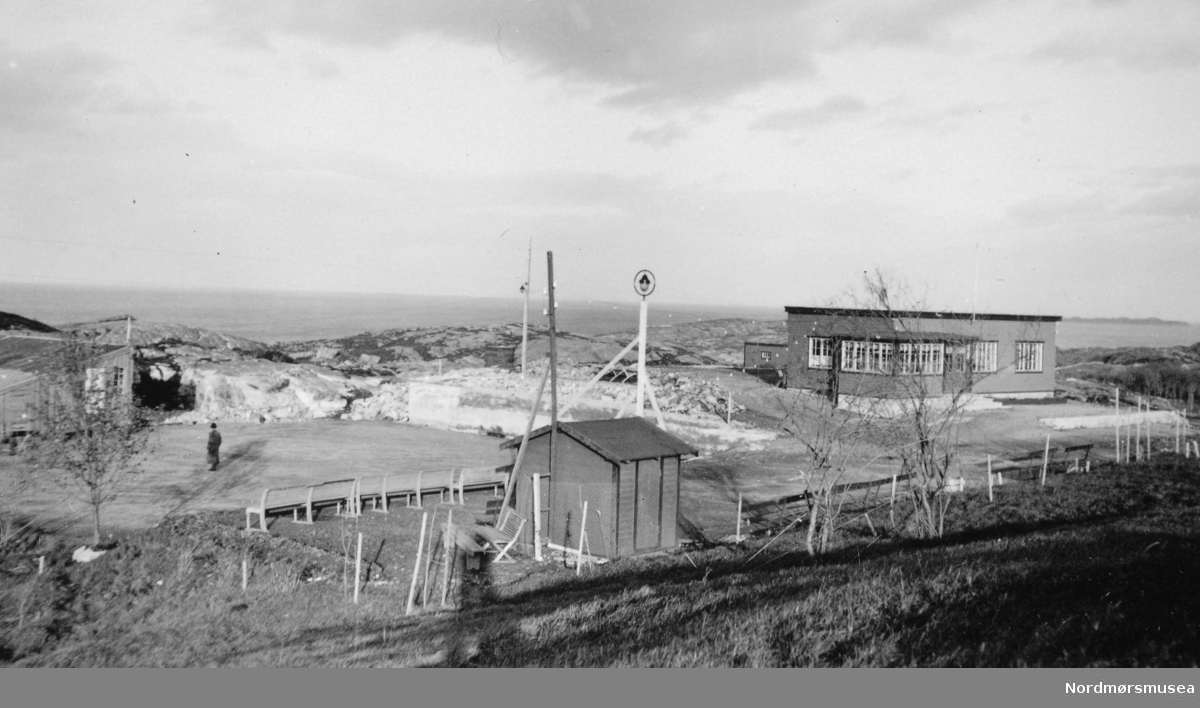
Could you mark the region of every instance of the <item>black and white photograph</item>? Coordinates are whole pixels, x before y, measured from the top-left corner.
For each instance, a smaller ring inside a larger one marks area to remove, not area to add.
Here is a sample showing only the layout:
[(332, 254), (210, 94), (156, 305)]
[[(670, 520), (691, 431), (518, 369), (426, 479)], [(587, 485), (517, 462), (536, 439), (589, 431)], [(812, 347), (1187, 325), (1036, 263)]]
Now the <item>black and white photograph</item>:
[[(4, 0), (0, 22), (0, 665), (15, 680), (23, 668), (862, 668), (856, 673), (741, 676), (758, 703), (809, 682), (816, 704), (852, 704), (846, 689), (949, 705), (1194, 700), (1200, 639), (1200, 3), (1184, 0), (170, 0)], [(599, 699), (605, 683), (557, 672), (552, 705)]]

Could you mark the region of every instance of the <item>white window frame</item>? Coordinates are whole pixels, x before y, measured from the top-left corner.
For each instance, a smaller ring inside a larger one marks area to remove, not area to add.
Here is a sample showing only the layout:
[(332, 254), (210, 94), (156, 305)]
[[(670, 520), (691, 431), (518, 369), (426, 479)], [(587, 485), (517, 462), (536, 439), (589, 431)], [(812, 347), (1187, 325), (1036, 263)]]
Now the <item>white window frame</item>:
[(808, 337), (809, 353), (808, 368), (813, 369), (831, 369), (833, 356), (833, 343), (831, 338), (819, 337)]
[(996, 372), (998, 368), (997, 363), (998, 341), (978, 341), (973, 344), (971, 354), (971, 370), (975, 373), (992, 373)]
[(842, 341), (841, 358), (841, 370), (847, 372), (892, 374), (894, 347), (890, 342), (879, 342), (851, 341)]
[(900, 373), (911, 374), (942, 375), (944, 371), (944, 364), (945, 358), (944, 343), (938, 342), (926, 343), (904, 343), (900, 344), (897, 360)]
[(771, 358), (771, 353), (768, 351), (761, 351), (760, 354), (760, 358), (764, 360), (770, 360)]
[(1020, 373), (1041, 373), (1043, 369), (1043, 357), (1044, 341), (1017, 341), (1015, 348), (1015, 372)]

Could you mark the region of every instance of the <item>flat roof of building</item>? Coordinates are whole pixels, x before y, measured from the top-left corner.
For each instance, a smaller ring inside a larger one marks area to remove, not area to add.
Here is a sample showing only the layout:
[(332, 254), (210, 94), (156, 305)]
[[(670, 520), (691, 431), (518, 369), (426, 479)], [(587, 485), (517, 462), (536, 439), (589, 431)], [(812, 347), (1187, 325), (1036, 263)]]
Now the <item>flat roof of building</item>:
[(1058, 322), (1062, 320), (1062, 316), (982, 313), (972, 313), (902, 310), (887, 311), (875, 309), (840, 308), (832, 307), (809, 307), (785, 306), (786, 314), (856, 317), (872, 317), (955, 320), (1014, 321)]

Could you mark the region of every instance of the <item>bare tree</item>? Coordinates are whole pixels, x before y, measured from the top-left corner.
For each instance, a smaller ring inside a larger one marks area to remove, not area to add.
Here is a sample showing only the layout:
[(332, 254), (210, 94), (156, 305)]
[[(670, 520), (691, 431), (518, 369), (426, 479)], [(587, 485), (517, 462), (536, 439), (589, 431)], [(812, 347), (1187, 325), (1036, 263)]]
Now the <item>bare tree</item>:
[[(940, 537), (944, 532), (945, 514), (951, 499), (945, 492), (949, 474), (958, 461), (959, 429), (972, 387), (979, 378), (971, 334), (963, 332), (929, 332), (908, 315), (919, 308), (907, 295), (907, 289), (893, 277), (877, 270), (864, 276), (865, 305), (875, 312), (874, 316), (889, 321), (895, 332), (892, 371), (887, 387), (881, 394), (891, 405), (890, 424), (884, 428), (885, 444), (899, 457), (903, 474), (909, 475), (906, 493), (912, 500), (916, 534), (925, 537)], [(897, 298), (908, 300), (903, 308), (895, 306)]]
[(787, 409), (785, 430), (805, 447), (807, 468), (804, 475), (810, 503), (806, 544), (810, 556), (826, 552), (842, 509), (842, 501), (834, 492), (848, 471), (861, 463), (880, 436), (877, 420), (870, 410), (847, 411), (839, 408), (834, 400), (826, 396), (803, 396)]
[(96, 366), (101, 352), (98, 346), (71, 334), (63, 340), (53, 356), (53, 364), (43, 376), (37, 414), (38, 429), (26, 446), (23, 455), (34, 482), (53, 493), (64, 493), (91, 506), (94, 545), (100, 543), (101, 507), (112, 499), (129, 477), (139, 471), (139, 458), (148, 445), (150, 430), (148, 423), (121, 383), (109, 370)]

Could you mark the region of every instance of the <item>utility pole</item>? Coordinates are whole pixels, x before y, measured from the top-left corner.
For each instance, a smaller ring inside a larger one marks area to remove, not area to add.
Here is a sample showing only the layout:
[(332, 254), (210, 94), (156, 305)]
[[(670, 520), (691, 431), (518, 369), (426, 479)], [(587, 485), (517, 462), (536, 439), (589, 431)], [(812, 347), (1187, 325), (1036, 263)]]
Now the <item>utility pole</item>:
[(550, 443), (550, 467), (549, 472), (552, 486), (554, 483), (557, 465), (558, 445), (557, 372), (556, 343), (556, 322), (555, 317), (556, 309), (555, 288), (552, 251), (547, 251), (548, 275), (548, 290), (549, 300), (548, 304), (550, 347), (550, 359), (549, 363), (551, 384), (550, 413), (551, 420)]
[(521, 362), (521, 376), (523, 380), (526, 376), (527, 362), (527, 343), (528, 339), (527, 334), (530, 290), (531, 284), (531, 237), (529, 237), (528, 245), (527, 266), (527, 277), (524, 285), (522, 289), (524, 294), (524, 307), (522, 337)]

